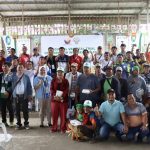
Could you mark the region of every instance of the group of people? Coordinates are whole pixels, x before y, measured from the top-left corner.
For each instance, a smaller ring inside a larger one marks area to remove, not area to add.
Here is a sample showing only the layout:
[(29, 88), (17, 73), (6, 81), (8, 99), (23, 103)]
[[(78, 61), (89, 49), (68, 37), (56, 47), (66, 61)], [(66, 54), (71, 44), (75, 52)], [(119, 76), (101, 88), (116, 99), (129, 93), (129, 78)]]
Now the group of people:
[[(51, 133), (60, 131), (63, 133), (68, 132), (72, 134), (72, 138), (77, 140), (88, 139), (93, 139), (100, 138), (102, 141), (108, 139), (111, 131), (114, 130), (117, 138), (121, 141), (127, 140), (130, 141), (137, 141), (141, 142), (145, 140), (150, 141), (150, 89), (150, 70), (149, 49), (146, 53), (142, 53), (139, 49), (128, 51), (127, 52), (125, 43), (120, 45), (121, 50), (118, 54), (117, 47), (113, 46), (110, 52), (104, 52), (101, 46), (99, 46), (94, 54), (85, 49), (82, 56), (79, 55), (79, 48), (73, 48), (73, 55), (69, 56), (65, 54), (65, 48), (60, 46), (58, 55), (54, 57), (54, 48), (48, 47), (48, 56), (42, 56), (39, 52), (38, 48), (33, 48), (33, 55), (27, 54), (27, 47), (23, 45), (22, 53), (18, 58), (15, 54), (15, 49), (11, 47), (9, 56), (5, 58), (5, 54), (3, 50), (0, 51), (0, 106), (2, 118), (2, 122), (7, 126), (14, 126), (14, 113), (16, 116), (17, 121), (15, 129), (21, 129), (22, 125), (20, 113), (22, 110), (24, 119), (24, 125), (25, 129), (29, 129), (29, 108), (34, 101), (38, 112), (39, 109), (40, 119), (39, 127), (44, 127), (45, 125), (44, 118), (47, 117), (47, 124), (50, 128)], [(10, 119), (8, 124), (6, 117), (7, 111), (8, 110)], [(81, 122), (77, 125), (73, 124), (73, 120)], [(60, 127), (58, 127), (58, 119), (60, 116)]]

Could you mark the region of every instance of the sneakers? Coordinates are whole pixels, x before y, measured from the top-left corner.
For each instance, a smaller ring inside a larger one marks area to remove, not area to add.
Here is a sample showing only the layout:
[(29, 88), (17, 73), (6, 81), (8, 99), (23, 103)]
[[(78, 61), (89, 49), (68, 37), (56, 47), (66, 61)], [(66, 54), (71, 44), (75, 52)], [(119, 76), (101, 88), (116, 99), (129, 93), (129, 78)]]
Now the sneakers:
[(20, 125), (16, 125), (15, 130), (20, 130), (21, 128), (21, 126)]
[(9, 126), (7, 122), (5, 123), (4, 123), (6, 127), (10, 127)]
[(44, 125), (42, 124), (41, 123), (40, 128), (44, 128)]
[(14, 123), (12, 122), (11, 121), (9, 126), (12, 127), (14, 126)]
[(127, 139), (126, 134), (121, 135), (121, 136), (120, 140), (123, 142), (128, 140)]
[(50, 123), (48, 123), (48, 127), (52, 127), (52, 124)]
[(24, 126), (26, 130), (29, 130), (30, 129), (29, 125), (26, 125)]

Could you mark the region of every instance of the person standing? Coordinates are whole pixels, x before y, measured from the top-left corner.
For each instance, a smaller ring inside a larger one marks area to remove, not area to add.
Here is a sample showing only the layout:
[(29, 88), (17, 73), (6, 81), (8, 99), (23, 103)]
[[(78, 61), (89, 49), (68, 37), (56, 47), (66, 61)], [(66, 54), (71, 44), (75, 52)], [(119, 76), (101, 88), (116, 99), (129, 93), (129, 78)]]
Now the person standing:
[(55, 59), (57, 63), (57, 67), (61, 67), (64, 68), (64, 73), (67, 73), (69, 70), (69, 56), (65, 54), (65, 48), (64, 47), (60, 47), (59, 50), (59, 55), (55, 58), (57, 59)]
[(56, 59), (55, 61), (56, 57), (56, 56), (53, 55), (54, 51), (55, 50), (51, 47), (49, 47), (48, 50), (48, 54), (45, 58), (47, 62), (47, 66), (51, 69), (52, 77), (55, 77), (56, 73)]
[(18, 59), (18, 58), (15, 54), (16, 50), (13, 48), (11, 48), (10, 51), (10, 55), (6, 58), (6, 62), (11, 63), (13, 59)]
[(51, 96), (52, 94), (51, 104), (52, 118), (53, 124), (51, 130), (51, 132), (57, 132), (58, 130), (58, 118), (60, 115), (60, 129), (62, 133), (65, 133), (66, 129), (66, 117), (68, 105), (68, 99), (69, 85), (68, 80), (64, 78), (64, 68), (60, 67), (58, 67), (57, 70), (57, 77), (52, 80), (51, 85)]
[(69, 99), (69, 108), (72, 108), (72, 106), (75, 106), (75, 99), (76, 89), (78, 77), (82, 74), (79, 72), (77, 72), (78, 66), (78, 64), (76, 63), (72, 63), (71, 66), (71, 72), (67, 73), (65, 77), (68, 81), (69, 83), (69, 91), (68, 95)]
[(93, 63), (96, 64), (101, 62), (104, 58), (103, 54), (103, 50), (102, 46), (98, 46), (96, 53), (94, 55), (94, 59)]
[(122, 78), (122, 71), (123, 71), (121, 67), (118, 66), (116, 69), (116, 74), (115, 75), (117, 79), (118, 79), (120, 83), (121, 93), (120, 92), (121, 96), (120, 100), (124, 105), (126, 102), (126, 101), (128, 93), (128, 84), (127, 80)]
[(0, 52), (0, 73), (4, 72), (3, 71), (2, 66), (4, 62), (5, 64), (5, 55), (4, 57), (5, 53), (2, 49)]
[(39, 68), (39, 74), (38, 76), (34, 78), (34, 82), (33, 83), (35, 90), (36, 94), (35, 95), (38, 100), (39, 100), (40, 106), (40, 118), (41, 124), (40, 122), (40, 127), (44, 127), (44, 119), (45, 115), (46, 115), (48, 123), (49, 128), (51, 125), (52, 127), (51, 123), (51, 119), (50, 104), (51, 97), (50, 88), (51, 83), (52, 79), (51, 77), (46, 74), (46, 70), (44, 67), (44, 66)]
[[(82, 57), (78, 55), (79, 53), (79, 49), (77, 48), (73, 48), (73, 54), (71, 57), (70, 55), (69, 62), (70, 67), (72, 63), (77, 63), (78, 65), (77, 71), (82, 72)], [(70, 69), (71, 71), (71, 68)]]
[(106, 75), (105, 78), (102, 79), (100, 83), (101, 87), (101, 94), (102, 100), (106, 100), (107, 98), (107, 91), (110, 89), (114, 89), (116, 95), (116, 99), (119, 100), (120, 100), (121, 96), (120, 95), (121, 90), (120, 87), (120, 81), (119, 83), (118, 79), (113, 76), (113, 69), (110, 65), (110, 68), (109, 65), (106, 69), (105, 67), (105, 71)]
[(12, 82), (13, 96), (15, 102), (16, 114), (17, 121), (16, 130), (21, 129), (22, 126), (21, 121), (21, 115), (20, 117), (21, 108), (22, 108), (24, 120), (24, 125), (25, 129), (29, 129), (29, 125), (28, 118), (29, 120), (28, 107), (28, 102), (32, 97), (32, 88), (30, 80), (28, 76), (24, 74), (24, 68), (23, 64), (19, 64), (17, 67), (17, 72), (16, 74), (12, 74), (10, 71), (5, 78), (6, 81), (10, 81)]
[[(0, 105), (2, 118), (2, 122), (4, 123), (6, 127), (11, 126), (11, 127), (13, 126), (14, 118), (13, 106), (12, 105), (13, 101), (10, 99), (12, 91), (12, 87), (10, 86), (12, 86), (11, 82), (9, 82), (5, 80), (5, 76), (6, 76), (9, 70), (9, 66), (8, 63), (5, 63), (2, 65), (3, 73), (0, 73)], [(6, 109), (8, 110), (9, 114), (9, 118), (10, 124), (8, 125), (6, 117)]]
[(34, 48), (33, 49), (33, 54), (30, 59), (31, 62), (32, 60), (33, 64), (33, 68), (35, 69), (38, 65), (39, 60), (41, 56), (39, 53), (39, 52), (37, 47), (36, 47)]
[(142, 75), (139, 75), (139, 68), (138, 66), (134, 66), (132, 70), (132, 73), (129, 77), (127, 81), (128, 83), (128, 88), (129, 92), (128, 90), (129, 93), (133, 93), (134, 97), (135, 97), (137, 102), (139, 102), (143, 103), (143, 101), (142, 97), (147, 94), (147, 89), (145, 80), (140, 76)]
[(77, 84), (76, 103), (77, 102), (81, 103), (83, 104), (86, 99), (88, 99), (92, 101), (93, 107), (95, 107), (97, 103), (98, 105), (100, 102), (100, 85), (98, 81), (98, 77), (95, 75), (91, 73), (91, 64), (89, 62), (85, 62), (83, 65), (83, 74), (78, 77)]
[(30, 56), (31, 55), (27, 54), (27, 48), (24, 44), (22, 48), (22, 53), (19, 58), (19, 63), (22, 63), (24, 66), (24, 68), (26, 63), (29, 59), (30, 61)]

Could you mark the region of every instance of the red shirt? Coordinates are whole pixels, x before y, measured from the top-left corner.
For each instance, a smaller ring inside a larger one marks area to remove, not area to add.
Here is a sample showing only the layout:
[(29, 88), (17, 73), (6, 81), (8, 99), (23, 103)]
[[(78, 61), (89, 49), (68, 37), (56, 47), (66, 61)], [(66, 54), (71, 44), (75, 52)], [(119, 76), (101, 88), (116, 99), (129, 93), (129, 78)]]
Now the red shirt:
[(19, 58), (19, 62), (23, 64), (25, 67), (26, 62), (30, 60), (30, 55), (28, 54), (21, 54), (21, 56)]
[(147, 62), (150, 63), (150, 52), (146, 52), (145, 54)]
[(62, 98), (63, 96), (63, 102), (67, 102), (68, 100), (69, 85), (68, 80), (64, 78), (62, 82), (63, 83), (58, 83), (58, 78), (57, 77), (53, 79), (51, 83), (51, 90), (50, 88), (51, 92), (51, 101), (55, 102), (54, 97), (56, 95), (56, 91), (58, 90), (63, 92)]
[(1, 58), (0, 59), (0, 72), (3, 72), (2, 67), (3, 63), (5, 63), (5, 58), (3, 57)]
[(71, 55), (73, 56), (70, 56), (69, 62), (70, 66), (72, 63), (77, 63), (78, 65), (78, 71), (81, 70), (82, 64), (82, 60), (83, 60), (81, 56), (77, 55), (78, 56), (75, 55)]

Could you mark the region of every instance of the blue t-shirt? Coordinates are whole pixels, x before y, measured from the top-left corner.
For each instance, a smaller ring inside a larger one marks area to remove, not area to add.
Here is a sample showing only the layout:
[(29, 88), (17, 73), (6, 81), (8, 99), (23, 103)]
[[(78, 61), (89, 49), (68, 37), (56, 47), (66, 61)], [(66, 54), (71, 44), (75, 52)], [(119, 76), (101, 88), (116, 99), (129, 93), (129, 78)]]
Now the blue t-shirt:
[(14, 59), (18, 59), (18, 58), (15, 54), (12, 58), (12, 56), (8, 56), (6, 59), (6, 62), (11, 63), (12, 60)]
[(102, 116), (105, 122), (112, 126), (113, 126), (118, 123), (121, 122), (120, 115), (120, 114), (125, 112), (125, 110), (123, 104), (119, 101), (115, 100), (113, 104), (112, 104), (107, 101), (103, 102), (100, 107), (99, 110), (102, 114)]

